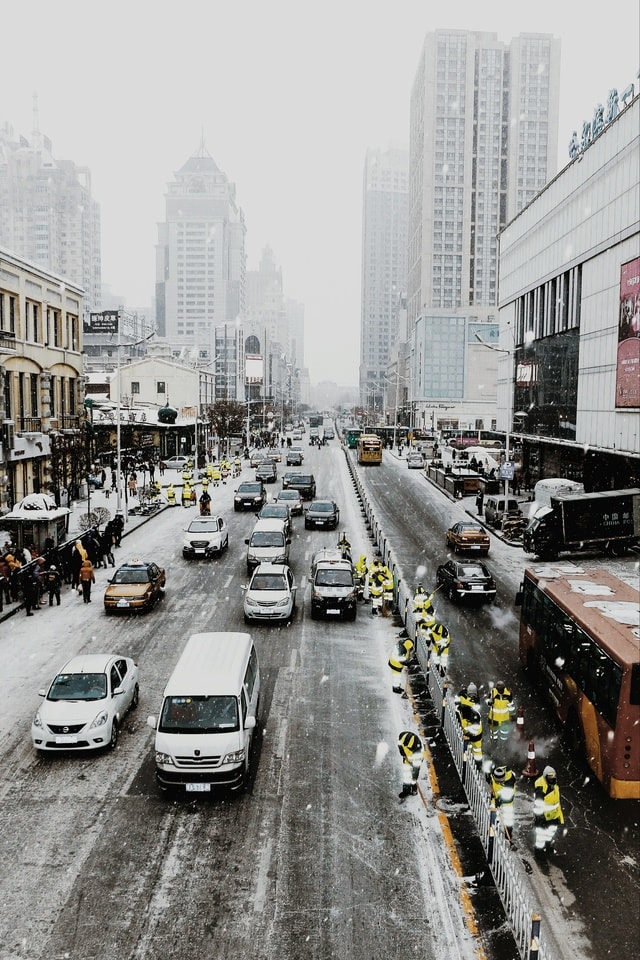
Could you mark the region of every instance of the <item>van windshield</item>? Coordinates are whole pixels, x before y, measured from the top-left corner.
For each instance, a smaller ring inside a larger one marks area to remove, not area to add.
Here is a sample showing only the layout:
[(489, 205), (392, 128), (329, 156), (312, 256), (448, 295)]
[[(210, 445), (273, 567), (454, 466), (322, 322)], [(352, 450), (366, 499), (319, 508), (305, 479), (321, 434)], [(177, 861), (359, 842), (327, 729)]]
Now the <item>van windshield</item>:
[(349, 587), (353, 587), (353, 575), (349, 570), (329, 569), (318, 569), (316, 576), (316, 586), (328, 586)]
[(237, 699), (232, 696), (174, 696), (165, 698), (158, 730), (165, 732), (204, 734), (220, 732), (237, 731), (239, 727), (238, 706)]

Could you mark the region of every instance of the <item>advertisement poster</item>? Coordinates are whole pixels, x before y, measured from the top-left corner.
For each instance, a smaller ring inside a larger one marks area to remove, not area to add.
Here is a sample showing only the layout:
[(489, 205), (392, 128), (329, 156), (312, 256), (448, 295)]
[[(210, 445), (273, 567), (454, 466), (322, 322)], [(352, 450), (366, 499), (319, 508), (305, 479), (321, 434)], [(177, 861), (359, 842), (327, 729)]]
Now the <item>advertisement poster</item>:
[(615, 406), (619, 408), (640, 407), (640, 257), (621, 266), (620, 279), (619, 314)]

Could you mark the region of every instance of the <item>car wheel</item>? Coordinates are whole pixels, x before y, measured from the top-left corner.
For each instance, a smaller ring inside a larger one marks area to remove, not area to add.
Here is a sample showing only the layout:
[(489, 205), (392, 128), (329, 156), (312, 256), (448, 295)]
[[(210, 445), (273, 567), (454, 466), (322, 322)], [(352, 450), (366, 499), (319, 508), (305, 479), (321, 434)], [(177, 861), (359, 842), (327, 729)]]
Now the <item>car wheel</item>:
[(117, 745), (119, 733), (117, 719), (116, 721), (115, 717), (112, 723), (111, 734), (109, 742), (109, 749), (114, 750)]
[(137, 709), (139, 702), (139, 686), (137, 683), (134, 688), (133, 694), (130, 706), (130, 709), (133, 710)]

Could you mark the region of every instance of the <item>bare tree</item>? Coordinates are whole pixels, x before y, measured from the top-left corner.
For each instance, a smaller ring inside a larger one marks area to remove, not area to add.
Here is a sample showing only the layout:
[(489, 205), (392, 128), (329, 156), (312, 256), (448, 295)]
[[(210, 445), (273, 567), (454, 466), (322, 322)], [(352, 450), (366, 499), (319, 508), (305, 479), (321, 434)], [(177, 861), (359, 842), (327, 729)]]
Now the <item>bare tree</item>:
[(227, 444), (231, 436), (242, 436), (245, 424), (246, 408), (244, 404), (236, 400), (219, 400), (213, 405), (208, 407), (207, 416), (213, 430), (218, 436), (221, 442)]

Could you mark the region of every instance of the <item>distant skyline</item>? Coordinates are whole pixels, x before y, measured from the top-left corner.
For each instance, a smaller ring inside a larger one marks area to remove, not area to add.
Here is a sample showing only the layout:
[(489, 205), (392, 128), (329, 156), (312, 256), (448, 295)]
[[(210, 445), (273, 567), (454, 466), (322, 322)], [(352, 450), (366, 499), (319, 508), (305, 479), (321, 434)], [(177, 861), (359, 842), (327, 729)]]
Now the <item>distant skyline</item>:
[(321, 5), (301, 0), (258, 2), (114, 0), (105, 8), (75, 0), (24, 0), (3, 10), (4, 49), (0, 64), (0, 121), (28, 138), (32, 130), (33, 94), (37, 94), (40, 131), (52, 141), (54, 156), (91, 169), (93, 196), (102, 211), (102, 280), (130, 309), (150, 306), (154, 291), (157, 223), (163, 220), (167, 183), (204, 140), (208, 152), (235, 185), (247, 226), (247, 269), (258, 269), (262, 248), (270, 245), (276, 265), (282, 269), (285, 296), (304, 303), (306, 361), (313, 384), (326, 379), (355, 386), (358, 380), (361, 276), (362, 180), (367, 147), (409, 146), (408, 123), (410, 92), (425, 34), (436, 29), (483, 30), (505, 42), (520, 33), (548, 33), (561, 40), (559, 169), (568, 162), (568, 140), (615, 86), (619, 91), (638, 78), (640, 19), (636, 0), (621, 0), (612, 11), (588, 11), (577, 0), (541, 1), (531, 7), (501, 0), (473, 3), (461, 0), (450, 10), (419, 0), (327, 0)]

